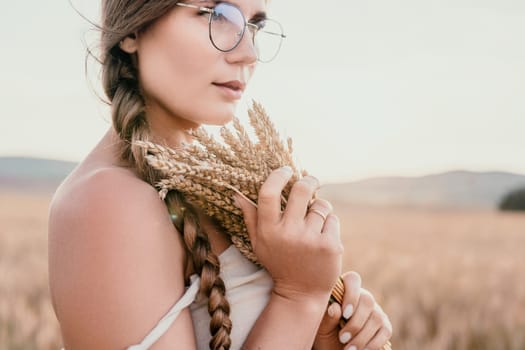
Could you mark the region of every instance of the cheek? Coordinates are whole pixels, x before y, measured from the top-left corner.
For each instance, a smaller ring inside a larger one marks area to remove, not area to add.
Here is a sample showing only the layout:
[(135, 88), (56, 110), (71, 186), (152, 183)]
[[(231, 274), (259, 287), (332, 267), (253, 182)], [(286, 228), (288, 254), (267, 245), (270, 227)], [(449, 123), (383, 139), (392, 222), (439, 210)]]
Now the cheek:
[(174, 117), (190, 120), (200, 124), (224, 124), (230, 120), (235, 110), (235, 104), (221, 102), (220, 97), (212, 83), (226, 75), (219, 70), (224, 68), (221, 53), (212, 46), (208, 36), (208, 28), (206, 24), (193, 21), (187, 21), (178, 17), (177, 21), (165, 21), (143, 37), (139, 46), (138, 60), (140, 83), (148, 103), (158, 105)]
[(207, 37), (196, 32), (184, 31), (184, 35), (170, 31), (156, 35), (153, 39), (144, 43), (139, 60), (139, 70), (143, 88), (152, 94), (161, 94), (171, 93), (175, 96), (181, 94), (188, 93), (211, 78), (207, 72), (214, 59), (214, 52), (210, 49)]

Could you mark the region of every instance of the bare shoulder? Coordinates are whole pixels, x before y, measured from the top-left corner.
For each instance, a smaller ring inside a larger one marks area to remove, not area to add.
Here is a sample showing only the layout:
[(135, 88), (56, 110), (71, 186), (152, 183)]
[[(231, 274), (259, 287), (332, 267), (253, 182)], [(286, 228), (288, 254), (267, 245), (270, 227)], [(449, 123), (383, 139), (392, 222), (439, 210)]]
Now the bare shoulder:
[[(184, 293), (184, 251), (180, 237), (171, 223), (166, 207), (153, 187), (139, 179), (129, 170), (116, 167), (94, 169), (71, 177), (59, 188), (52, 201), (49, 218), (49, 268), (52, 299), (60, 323), (66, 349), (121, 348), (140, 342), (159, 320)], [(158, 341), (155, 348), (161, 349), (176, 338), (182, 349), (194, 349), (193, 330), (189, 313), (186, 309), (178, 318), (165, 336)]]
[[(144, 215), (162, 215), (166, 214), (166, 209), (154, 188), (138, 178), (128, 169), (108, 166), (96, 168), (72, 174), (59, 188), (55, 194), (51, 203), (50, 218), (62, 225), (62, 220), (66, 221), (73, 218), (78, 219), (86, 218), (86, 215), (90, 216), (97, 211), (106, 212), (109, 208), (117, 220), (119, 215), (126, 217), (133, 211), (144, 211)], [(97, 221), (89, 223), (97, 225)], [(120, 219), (113, 222), (121, 222)]]

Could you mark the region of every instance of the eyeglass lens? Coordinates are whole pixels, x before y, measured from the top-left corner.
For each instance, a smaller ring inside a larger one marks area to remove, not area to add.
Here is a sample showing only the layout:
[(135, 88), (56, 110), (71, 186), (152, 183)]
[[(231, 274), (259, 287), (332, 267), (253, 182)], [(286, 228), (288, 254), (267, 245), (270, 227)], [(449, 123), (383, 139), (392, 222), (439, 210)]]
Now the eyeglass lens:
[(258, 60), (263, 62), (267, 62), (273, 59), (277, 54), (280, 48), (282, 40), (282, 29), (279, 23), (268, 19), (257, 23), (258, 29), (252, 28), (252, 26), (245, 27), (245, 19), (241, 11), (236, 6), (226, 3), (220, 3), (215, 6), (214, 11), (210, 17), (210, 35), (213, 45), (218, 49), (222, 51), (231, 51), (239, 44), (248, 27), (249, 33), (252, 37)]

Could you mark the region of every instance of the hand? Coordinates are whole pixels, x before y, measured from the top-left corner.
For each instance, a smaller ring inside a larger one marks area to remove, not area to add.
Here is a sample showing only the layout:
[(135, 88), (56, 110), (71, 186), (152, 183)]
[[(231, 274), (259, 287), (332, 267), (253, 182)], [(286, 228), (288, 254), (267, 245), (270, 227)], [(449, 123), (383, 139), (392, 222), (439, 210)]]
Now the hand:
[[(318, 330), (313, 349), (318, 350), (379, 350), (390, 338), (392, 334), (392, 326), (388, 317), (377, 303), (371, 293), (365, 289), (361, 287), (361, 279), (359, 274), (355, 272), (348, 272), (342, 275), (345, 289), (342, 306), (334, 302), (328, 308)], [(341, 329), (340, 325), (340, 320), (342, 315), (347, 322)]]
[(317, 198), (311, 206), (315, 211), (309, 210), (309, 204), (319, 186), (318, 180), (310, 176), (306, 176), (296, 182), (291, 189), (285, 210), (281, 212), (281, 192), (292, 176), (291, 170), (285, 167), (273, 171), (263, 184), (258, 195), (258, 209), (239, 196), (236, 196), (235, 200), (243, 212), (254, 253), (272, 277), (274, 282), (273, 292), (283, 297), (297, 301), (314, 298), (322, 302), (328, 300), (331, 290), (341, 271), (343, 247), (340, 238), (339, 219), (331, 213), (333, 207), (326, 201)]

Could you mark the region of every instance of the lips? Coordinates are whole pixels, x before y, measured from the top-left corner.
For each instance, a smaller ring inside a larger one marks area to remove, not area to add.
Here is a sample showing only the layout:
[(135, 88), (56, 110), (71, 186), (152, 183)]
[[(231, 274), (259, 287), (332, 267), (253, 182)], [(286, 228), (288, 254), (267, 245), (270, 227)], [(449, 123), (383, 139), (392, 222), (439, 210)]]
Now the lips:
[(233, 81), (224, 82), (218, 83), (213, 83), (214, 85), (226, 87), (236, 91), (240, 91), (243, 92), (245, 88), (245, 83), (242, 82), (237, 80), (235, 80)]

